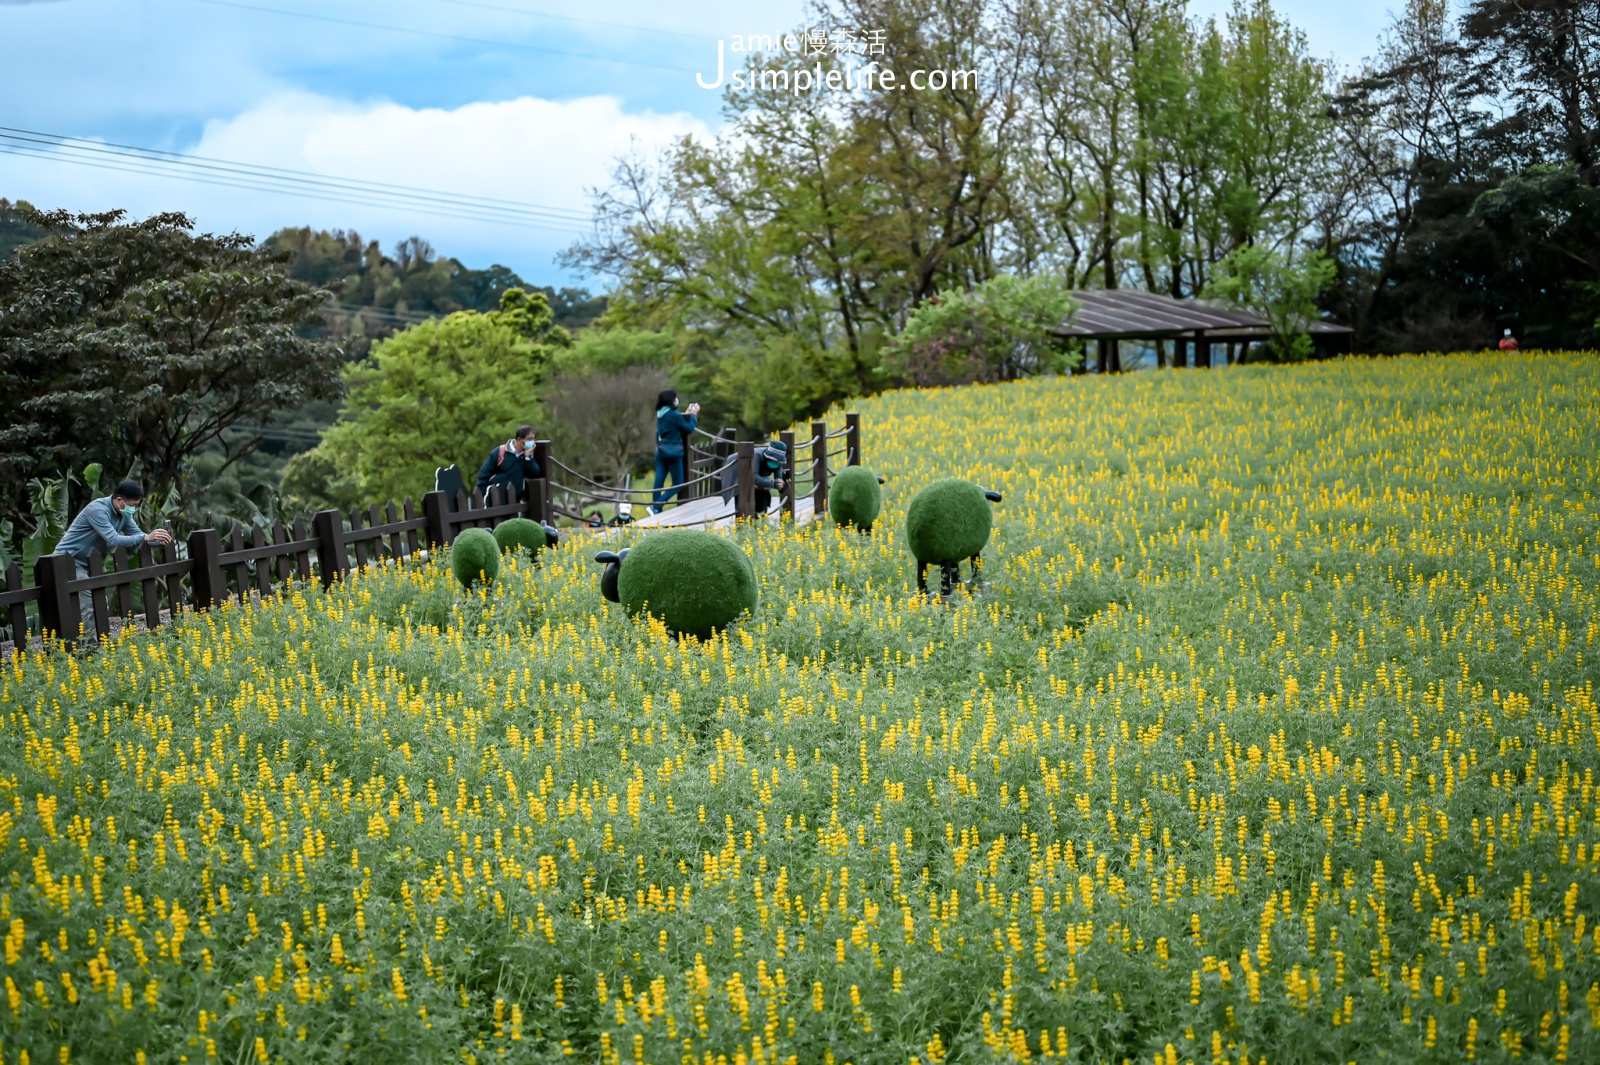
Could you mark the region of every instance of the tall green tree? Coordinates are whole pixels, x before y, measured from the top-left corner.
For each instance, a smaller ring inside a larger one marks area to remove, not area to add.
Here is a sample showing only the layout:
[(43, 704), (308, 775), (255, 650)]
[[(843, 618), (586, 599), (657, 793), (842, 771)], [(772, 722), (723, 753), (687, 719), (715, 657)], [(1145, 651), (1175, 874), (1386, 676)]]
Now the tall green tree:
[(375, 346), (367, 359), (349, 366), (343, 375), (349, 392), (339, 420), (327, 430), (318, 446), (290, 460), (281, 485), (285, 497), (298, 507), (349, 506), (419, 496), (433, 486), (435, 468), (458, 463), (470, 477), (490, 448), (510, 437), (518, 424), (536, 419), (541, 387), (556, 349), (570, 344), (570, 335), (555, 324), (544, 295), (513, 289), (501, 295), (502, 310), (486, 313), (463, 311), (412, 326)]
[(716, 365), (691, 369), (748, 428), (769, 429), (877, 385), (878, 345), (901, 326), (916, 303), (945, 287), (981, 282), (996, 271), (996, 229), (1004, 211), (1007, 151), (1014, 135), (1015, 35), (1001, 32), (998, 5), (939, 0), (931, 5), (899, 0), (845, 0), (816, 11), (811, 24), (825, 32), (880, 28), (894, 45), (893, 65), (904, 79), (914, 69), (964, 72), (937, 87), (795, 92), (797, 78), (845, 77), (840, 57), (781, 54), (753, 64), (754, 77), (725, 91), (729, 131), (711, 144), (683, 140), (657, 162), (632, 158), (620, 162), (613, 185), (597, 202), (598, 236), (571, 249), (566, 263), (613, 278), (618, 320), (648, 326), (673, 325), (702, 339), (684, 353), (690, 365), (706, 353)]
[(1301, 361), (1311, 356), (1313, 347), (1308, 327), (1318, 318), (1318, 297), (1333, 281), (1337, 268), (1330, 258), (1317, 250), (1296, 261), (1263, 245), (1243, 245), (1220, 261), (1203, 295), (1257, 315), (1269, 322), (1270, 334), (1266, 353), (1276, 361)]
[(167, 213), (130, 223), (121, 211), (88, 215), (27, 210), (27, 222), (49, 234), (0, 264), (0, 519), (21, 515), (25, 482), (98, 462), (117, 474), (136, 473), (158, 499), (175, 491), (186, 501), (203, 493), (207, 484), (196, 482), (192, 460), (204, 450), (221, 452), (208, 474), (213, 478), (255, 449), (255, 435), (229, 432), (239, 423), (260, 423), (280, 409), (339, 394), (340, 348), (332, 342), (307, 339), (301, 331), (317, 320), (327, 292), (288, 276), (284, 257), (256, 249), (248, 236), (196, 234), (187, 216)]

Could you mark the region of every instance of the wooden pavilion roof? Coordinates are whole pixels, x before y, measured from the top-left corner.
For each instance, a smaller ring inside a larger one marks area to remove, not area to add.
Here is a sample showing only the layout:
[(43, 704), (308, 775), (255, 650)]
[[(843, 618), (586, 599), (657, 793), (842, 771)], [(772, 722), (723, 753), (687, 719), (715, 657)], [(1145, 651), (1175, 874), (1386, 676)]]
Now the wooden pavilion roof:
[[(1056, 329), (1057, 336), (1093, 339), (1149, 339), (1205, 336), (1217, 340), (1262, 338), (1270, 333), (1269, 323), (1259, 316), (1193, 299), (1178, 299), (1168, 296), (1136, 290), (1082, 290), (1071, 293), (1080, 306), (1071, 320)], [(1307, 324), (1308, 331), (1314, 334), (1347, 334), (1351, 329), (1328, 322), (1314, 321)]]

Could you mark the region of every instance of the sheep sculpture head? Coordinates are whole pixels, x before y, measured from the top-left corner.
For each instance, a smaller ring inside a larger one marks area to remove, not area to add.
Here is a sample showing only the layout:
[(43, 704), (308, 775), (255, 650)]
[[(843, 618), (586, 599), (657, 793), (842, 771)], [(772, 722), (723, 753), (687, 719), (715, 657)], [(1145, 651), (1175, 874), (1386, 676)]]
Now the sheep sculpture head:
[(595, 561), (606, 565), (599, 580), (603, 598), (611, 602), (621, 604), (618, 586), (621, 566), (632, 549), (625, 548), (619, 552), (604, 551), (595, 555)]
[(907, 540), (917, 564), (917, 583), (920, 591), (927, 592), (926, 570), (929, 565), (939, 565), (942, 572), (942, 592), (949, 593), (960, 581), (959, 565), (962, 560), (970, 560), (972, 584), (976, 583), (981, 565), (981, 552), (988, 541), (992, 527), (992, 504), (1002, 502), (1001, 493), (983, 488), (971, 482), (956, 478), (947, 478), (931, 483), (920, 491), (908, 507), (906, 520)]

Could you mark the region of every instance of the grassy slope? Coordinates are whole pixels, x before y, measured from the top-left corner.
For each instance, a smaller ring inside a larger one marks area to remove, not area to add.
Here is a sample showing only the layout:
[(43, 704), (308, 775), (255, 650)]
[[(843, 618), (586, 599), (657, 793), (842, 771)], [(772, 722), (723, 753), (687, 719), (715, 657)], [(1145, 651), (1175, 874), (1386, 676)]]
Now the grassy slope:
[[(1068, 380), (882, 397), (863, 403), (870, 465), (887, 476), (885, 521), (870, 539), (824, 527), (741, 531), (763, 585), (758, 616), (707, 646), (681, 646), (602, 603), (583, 541), (569, 541), (538, 570), (504, 569), (489, 600), (457, 602), (446, 568), (379, 572), (257, 609), (227, 608), (82, 660), (34, 659), (0, 670), (0, 840), (8, 1002), (0, 1003), (0, 1056), (105, 1061), (141, 1048), (147, 1060), (368, 1061), (386, 1043), (416, 1060), (546, 1060), (565, 1046), (580, 1061), (975, 1061), (1062, 1051), (1084, 1060), (1459, 1060), (1469, 1041), (1481, 1059), (1600, 1057), (1600, 917), (1596, 612), (1600, 366), (1592, 355), (1367, 362)], [(980, 598), (947, 607), (914, 600), (902, 514), (916, 486), (954, 472), (1004, 490)]]

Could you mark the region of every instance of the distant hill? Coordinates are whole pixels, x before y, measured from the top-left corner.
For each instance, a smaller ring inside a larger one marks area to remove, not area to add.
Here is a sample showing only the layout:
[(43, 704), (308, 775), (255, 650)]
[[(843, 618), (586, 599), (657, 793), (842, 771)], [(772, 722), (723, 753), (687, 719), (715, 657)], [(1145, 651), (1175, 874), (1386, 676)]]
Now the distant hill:
[[(453, 257), (441, 257), (426, 239), (410, 236), (386, 255), (377, 241), (366, 241), (355, 231), (290, 228), (281, 229), (263, 240), (263, 246), (292, 252), (291, 274), (297, 278), (336, 289), (339, 299), (331, 311), (328, 328), (332, 334), (353, 337), (352, 354), (363, 355), (371, 343), (420, 320), (465, 309), (484, 311), (497, 309), (501, 293), (512, 287), (546, 294), (558, 324), (575, 331), (593, 322), (605, 309), (606, 299), (582, 289), (530, 285), (509, 268), (497, 264), (484, 269), (471, 269)], [(0, 198), (0, 260), (5, 260), (18, 248), (43, 238), (46, 232), (24, 221), (19, 203)]]
[[(530, 285), (508, 268), (498, 264), (475, 270), (450, 257), (441, 257), (427, 240), (414, 236), (401, 242), (387, 255), (376, 241), (365, 241), (356, 231), (323, 231), (302, 227), (281, 229), (264, 240), (264, 246), (292, 252), (291, 275), (312, 283), (333, 287), (340, 295), (329, 327), (335, 334), (377, 340), (424, 318), (464, 310), (488, 311), (497, 309), (502, 292), (514, 287), (546, 294), (558, 324), (575, 331), (593, 322), (605, 309), (606, 299), (582, 289)], [(358, 353), (367, 346), (357, 343)]]

